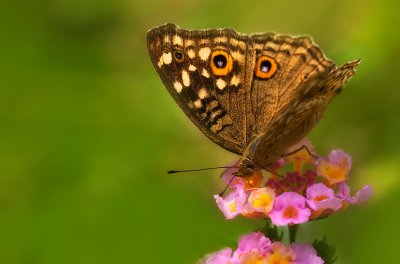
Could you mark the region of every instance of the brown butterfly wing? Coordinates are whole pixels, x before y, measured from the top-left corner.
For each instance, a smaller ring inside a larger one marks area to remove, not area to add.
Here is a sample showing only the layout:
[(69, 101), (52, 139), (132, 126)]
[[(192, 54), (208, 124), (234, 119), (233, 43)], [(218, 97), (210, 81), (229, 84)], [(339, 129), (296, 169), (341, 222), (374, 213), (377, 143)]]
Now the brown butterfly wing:
[(305, 137), (308, 133), (322, 118), (326, 108), (338, 92), (340, 92), (343, 86), (355, 73), (355, 69), (360, 60), (347, 63), (340, 67), (336, 67), (326, 70), (303, 83), (297, 90), (291, 101), (287, 105), (270, 123), (265, 132), (254, 141), (256, 144), (252, 147), (253, 151), (251, 159), (257, 166), (267, 168), (275, 160), (285, 153), (286, 149), (293, 145)]
[[(230, 29), (196, 30), (192, 31), (181, 29), (172, 24), (167, 24), (148, 31), (147, 40), (149, 53), (154, 66), (170, 94), (185, 113), (198, 128), (207, 136), (222, 147), (237, 154), (242, 154), (247, 145), (246, 136), (247, 119), (246, 110), (246, 98), (250, 88), (253, 66), (248, 63), (254, 60), (248, 50), (250, 40), (248, 36), (238, 34)], [(232, 68), (226, 75), (215, 75), (211, 67), (212, 57), (214, 51), (223, 51), (232, 58)], [(173, 55), (178, 51), (182, 53), (184, 59), (179, 63)]]
[(321, 74), (329, 69), (333, 68), (334, 64), (324, 56), (322, 52), (312, 41), (309, 37), (296, 37), (268, 33), (252, 36), (253, 42), (253, 46), (256, 58), (266, 55), (274, 59), (278, 66), (276, 73), (272, 78), (266, 79), (254, 78), (251, 89), (251, 108), (252, 120), (254, 120), (253, 127), (249, 128), (249, 139), (254, 139), (254, 136), (265, 132), (270, 129), (270, 125), (279, 113), (283, 111), (298, 93), (298, 91), (302, 86), (303, 82)]
[[(273, 155), (276, 159), (291, 143), (295, 143), (302, 137), (316, 124), (334, 93), (330, 90), (326, 92), (324, 87), (333, 86), (337, 91), (351, 75), (351, 66), (338, 68), (329, 60), (325, 58), (319, 48), (307, 37), (295, 37), (279, 35), (272, 33), (249, 36), (239, 34), (230, 29), (196, 30), (192, 31), (181, 29), (170, 23), (148, 31), (147, 40), (149, 53), (154, 66), (170, 94), (193, 123), (207, 136), (222, 147), (235, 153), (254, 158), (259, 166), (264, 166), (271, 162)], [(254, 73), (258, 58), (264, 55), (269, 57), (277, 63), (276, 73), (268, 79), (259, 79)], [(222, 52), (232, 60), (230, 71), (222, 75), (217, 73), (212, 67), (214, 52)]]

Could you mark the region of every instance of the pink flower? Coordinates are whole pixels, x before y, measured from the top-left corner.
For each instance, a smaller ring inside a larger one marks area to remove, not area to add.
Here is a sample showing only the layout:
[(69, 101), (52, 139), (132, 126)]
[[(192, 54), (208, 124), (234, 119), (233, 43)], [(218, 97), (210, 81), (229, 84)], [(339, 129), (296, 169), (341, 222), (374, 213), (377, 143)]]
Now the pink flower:
[(316, 250), (310, 245), (308, 244), (301, 244), (295, 243), (291, 245), (292, 250), (295, 252), (296, 256), (294, 264), (323, 264), (324, 262), (317, 254)]
[(289, 246), (284, 244), (281, 242), (276, 242), (272, 243), (262, 232), (255, 232), (242, 236), (239, 240), (238, 247), (232, 256), (232, 248), (225, 248), (216, 252), (207, 255), (198, 263), (205, 264), (266, 264), (324, 264), (323, 260), (318, 256), (316, 251), (310, 244), (298, 244), (296, 243)]
[(353, 198), (350, 193), (350, 188), (346, 183), (343, 183), (339, 184), (339, 192), (336, 196), (350, 203), (351, 204), (360, 204), (364, 203), (368, 201), (372, 195), (372, 188), (368, 185), (364, 186), (361, 190), (360, 189)]
[(290, 224), (299, 224), (307, 222), (311, 213), (310, 209), (306, 207), (306, 199), (302, 196), (294, 192), (285, 192), (275, 198), (274, 206), (272, 210), (269, 215), (273, 224), (280, 226)]
[(234, 252), (233, 257), (233, 261), (239, 261), (244, 253), (251, 251), (256, 251), (260, 253), (260, 255), (265, 255), (265, 254), (270, 246), (271, 245), (271, 241), (261, 232), (254, 232), (243, 236), (239, 239), (238, 246), (237, 250)]
[[(269, 167), (269, 174), (263, 175), (262, 169), (256, 169), (251, 177), (241, 178), (234, 175), (237, 170), (236, 166), (225, 170), (221, 177), (225, 183), (230, 186), (226, 197), (214, 196), (218, 206), (228, 220), (240, 215), (249, 218), (270, 218), (275, 225), (287, 225), (304, 223), (310, 220), (329, 216), (334, 212), (345, 208), (350, 204), (359, 204), (367, 201), (372, 193), (371, 187), (366, 186), (353, 197), (350, 194), (350, 190), (346, 183), (348, 175), (352, 162), (350, 156), (341, 150), (332, 150), (327, 158), (317, 158), (315, 154), (309, 152), (305, 147), (301, 150), (277, 161)], [(339, 190), (336, 196), (334, 190)]]
[(317, 183), (307, 188), (306, 194), (307, 196), (307, 202), (310, 208), (316, 211), (322, 209), (322, 210), (327, 209), (331, 209), (335, 211), (339, 210), (342, 206), (342, 200), (338, 198), (335, 197), (334, 192), (331, 188), (329, 188), (322, 183)]
[(232, 249), (230, 248), (225, 248), (223, 249), (218, 251), (207, 255), (204, 258), (200, 263), (207, 264), (226, 264), (231, 263), (231, 259)]
[(218, 208), (222, 211), (226, 219), (232, 219), (242, 212), (247, 198), (247, 195), (244, 189), (243, 185), (236, 185), (235, 187), (235, 191), (229, 194), (224, 198), (218, 195), (214, 195)]
[(317, 170), (317, 174), (325, 178), (330, 185), (346, 181), (349, 170), (350, 170), (352, 161), (350, 156), (341, 150), (333, 150), (329, 155), (328, 159), (324, 158), (321, 158), (316, 161)]

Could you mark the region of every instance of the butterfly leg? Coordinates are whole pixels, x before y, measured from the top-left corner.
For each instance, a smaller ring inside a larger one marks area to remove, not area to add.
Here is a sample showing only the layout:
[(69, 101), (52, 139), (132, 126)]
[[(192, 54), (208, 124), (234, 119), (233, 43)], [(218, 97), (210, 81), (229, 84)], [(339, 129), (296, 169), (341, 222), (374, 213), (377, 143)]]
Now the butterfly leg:
[(280, 178), (283, 178), (284, 176), (279, 174), (276, 172), (269, 169), (263, 169), (266, 171)]
[(315, 155), (314, 155), (306, 145), (302, 145), (302, 146), (294, 150), (289, 152), (282, 155), (281, 156), (282, 158), (293, 155), (294, 154), (304, 149), (306, 150), (309, 155), (316, 159), (319, 157)]

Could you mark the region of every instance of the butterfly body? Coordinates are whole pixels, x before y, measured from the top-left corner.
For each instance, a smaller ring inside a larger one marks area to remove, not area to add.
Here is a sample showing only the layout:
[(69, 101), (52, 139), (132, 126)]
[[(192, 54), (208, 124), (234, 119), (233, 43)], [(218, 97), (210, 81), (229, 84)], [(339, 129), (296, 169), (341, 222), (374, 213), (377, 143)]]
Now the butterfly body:
[(358, 61), (351, 62), (339, 67), (325, 57), (319, 48), (307, 37), (294, 37), (270, 33), (250, 35), (242, 35), (231, 29), (189, 30), (181, 29), (173, 24), (166, 24), (148, 31), (147, 40), (149, 53), (154, 66), (170, 94), (185, 113), (202, 132), (221, 147), (242, 156), (237, 175), (244, 177), (251, 175), (253, 169), (259, 167), (265, 169), (284, 154), (287, 148), (304, 138), (321, 118), (328, 104), (345, 83), (353, 74)]

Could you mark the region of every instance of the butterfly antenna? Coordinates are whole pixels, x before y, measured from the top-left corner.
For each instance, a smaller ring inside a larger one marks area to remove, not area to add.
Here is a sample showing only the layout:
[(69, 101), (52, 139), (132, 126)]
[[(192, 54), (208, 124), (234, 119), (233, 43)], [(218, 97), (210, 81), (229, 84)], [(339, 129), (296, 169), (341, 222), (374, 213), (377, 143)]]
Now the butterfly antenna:
[(188, 172), (203, 171), (208, 170), (221, 169), (238, 168), (234, 166), (233, 167), (231, 166), (220, 166), (218, 167), (213, 167), (197, 169), (181, 170), (170, 170), (166, 173), (169, 174), (171, 174), (184, 172)]

